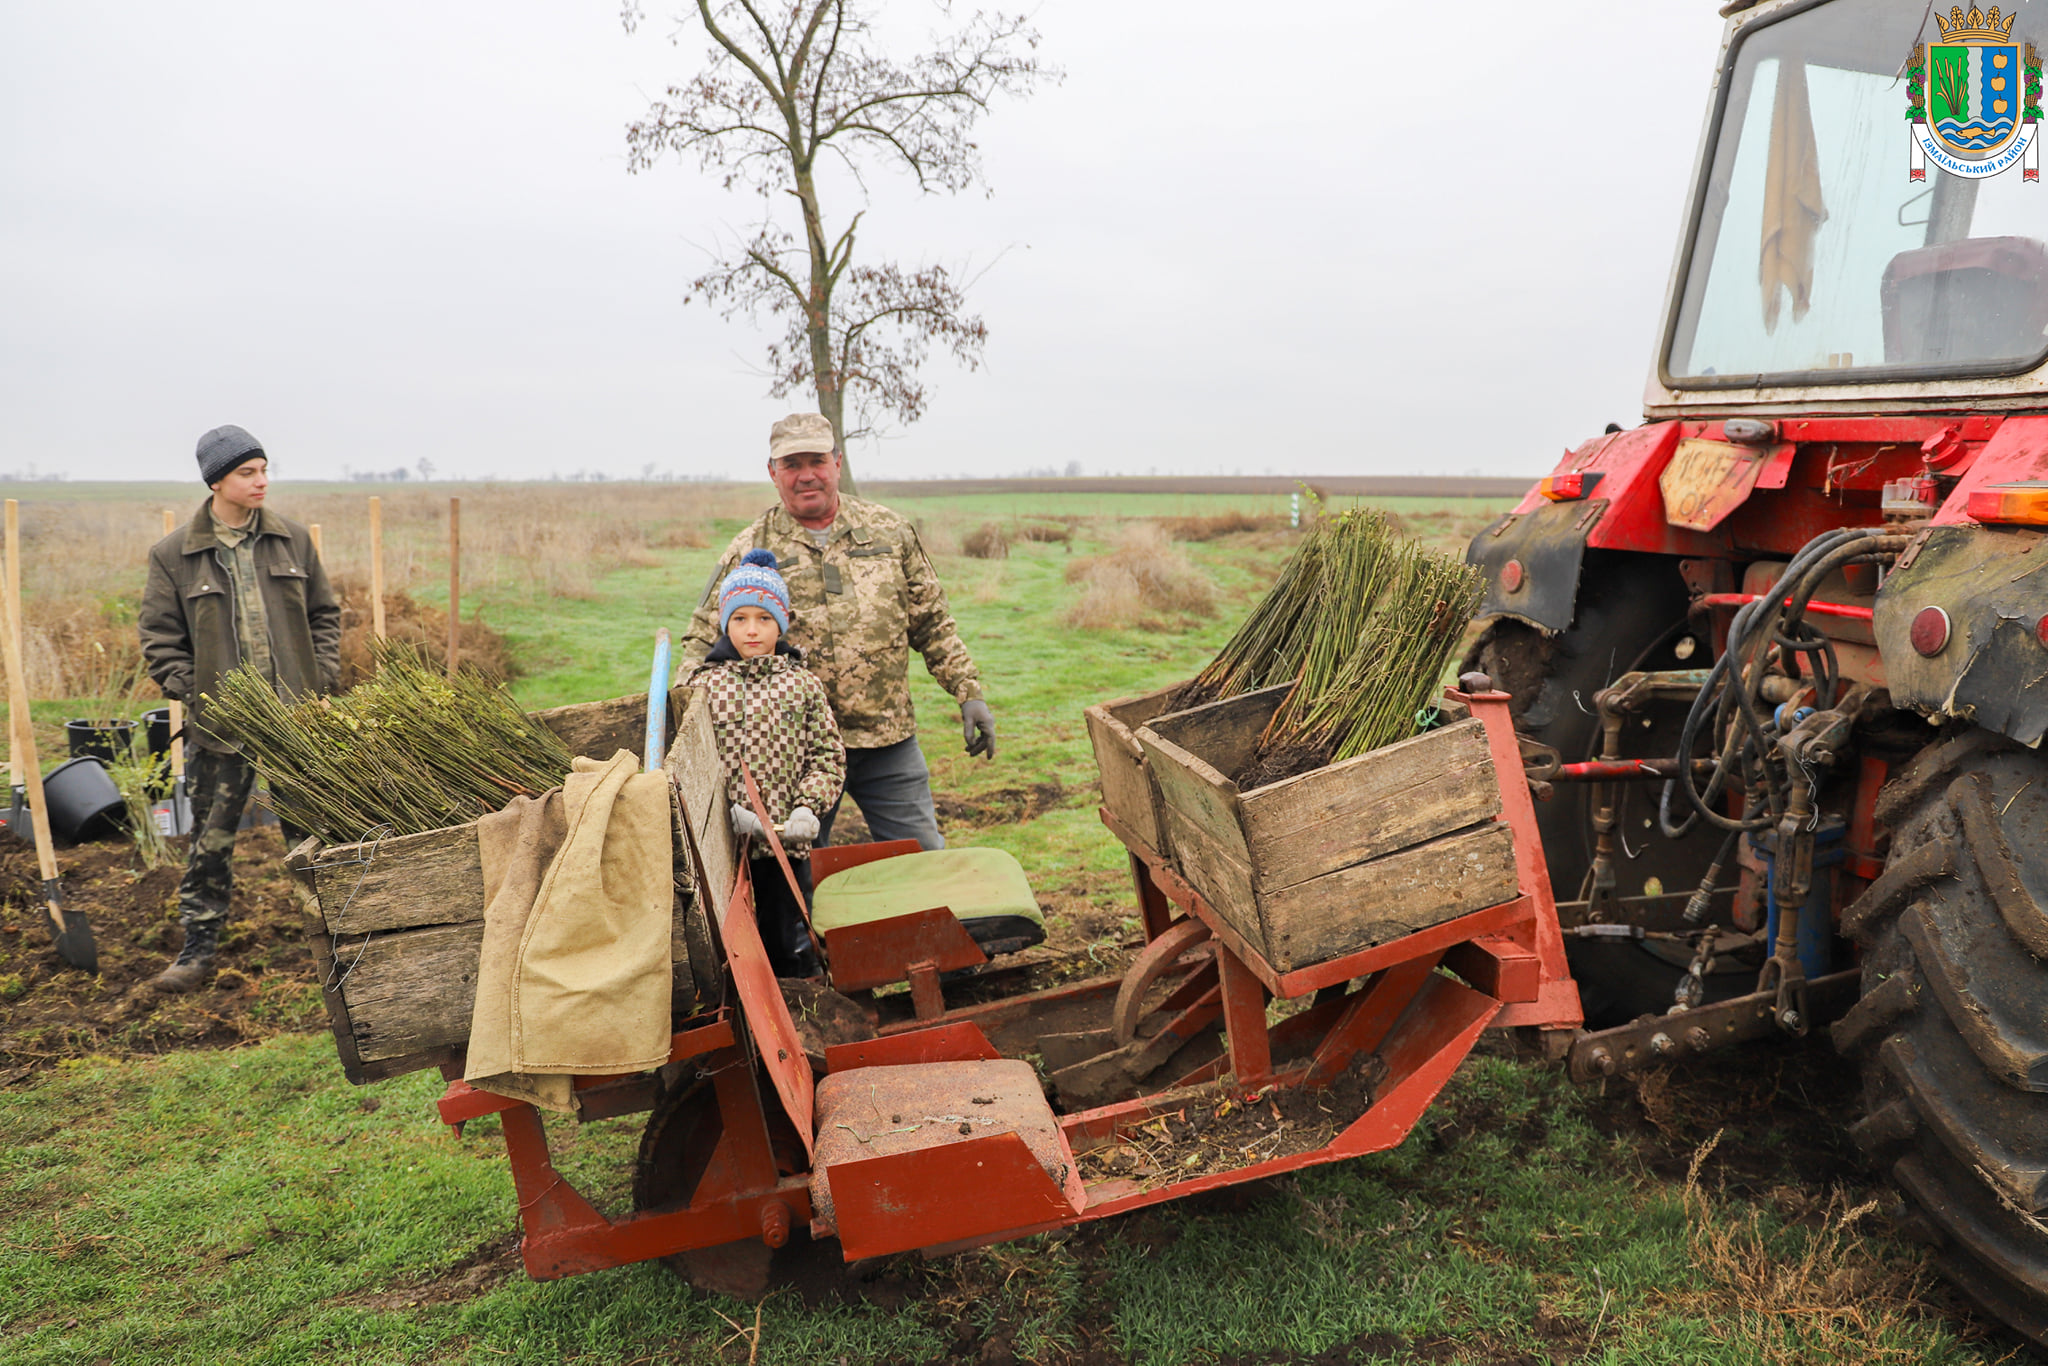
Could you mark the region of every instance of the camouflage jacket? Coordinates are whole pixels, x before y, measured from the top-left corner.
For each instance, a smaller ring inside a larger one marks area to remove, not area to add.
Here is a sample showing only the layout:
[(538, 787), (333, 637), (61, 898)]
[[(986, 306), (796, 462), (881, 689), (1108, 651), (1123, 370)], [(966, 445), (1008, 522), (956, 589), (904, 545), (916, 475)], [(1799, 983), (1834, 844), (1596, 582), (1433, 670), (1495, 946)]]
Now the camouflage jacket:
[[(777, 653), (753, 659), (739, 659), (726, 644), (690, 674), (688, 683), (703, 690), (726, 776), (728, 800), (748, 805), (740, 760), (752, 771), (771, 820), (779, 825), (800, 805), (822, 818), (839, 798), (845, 778), (845, 752), (822, 685), (792, 654)], [(809, 846), (786, 844), (792, 854)]]
[(961, 640), (937, 576), (909, 520), (879, 505), (843, 496), (824, 551), (779, 503), (734, 537), (707, 584), (681, 647), (685, 665), (704, 656), (718, 636), (717, 587), (747, 550), (758, 547), (773, 551), (792, 595), (791, 642), (802, 649), (808, 668), (822, 680), (845, 745), (857, 748), (882, 747), (914, 735), (915, 723), (908, 678), (908, 650), (918, 649), (934, 679), (961, 703), (983, 697), (977, 669)]

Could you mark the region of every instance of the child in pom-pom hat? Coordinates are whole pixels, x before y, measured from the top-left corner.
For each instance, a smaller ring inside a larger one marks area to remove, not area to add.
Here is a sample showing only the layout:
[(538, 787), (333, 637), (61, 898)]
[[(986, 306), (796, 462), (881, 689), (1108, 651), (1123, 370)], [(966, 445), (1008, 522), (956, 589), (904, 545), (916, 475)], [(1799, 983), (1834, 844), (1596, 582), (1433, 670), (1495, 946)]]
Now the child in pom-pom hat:
[(719, 596), (720, 636), (687, 682), (704, 690), (725, 772), (734, 830), (748, 838), (749, 867), (762, 939), (777, 977), (811, 977), (820, 971), (801, 906), (773, 855), (746, 793), (741, 760), (753, 774), (763, 803), (808, 896), (809, 850), (821, 827), (817, 813), (830, 810), (840, 795), (845, 776), (845, 751), (822, 683), (802, 665), (800, 652), (786, 641), (790, 613), (788, 589), (771, 551), (751, 550), (721, 584)]

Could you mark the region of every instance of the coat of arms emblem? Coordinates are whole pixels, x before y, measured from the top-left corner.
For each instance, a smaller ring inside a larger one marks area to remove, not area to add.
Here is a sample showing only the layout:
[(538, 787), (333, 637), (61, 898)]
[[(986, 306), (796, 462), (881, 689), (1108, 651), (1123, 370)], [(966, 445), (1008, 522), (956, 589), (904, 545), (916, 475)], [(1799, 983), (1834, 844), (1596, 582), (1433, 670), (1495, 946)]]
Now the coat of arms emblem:
[(1935, 13), (1941, 41), (1916, 45), (1906, 70), (1912, 140), (1909, 179), (1924, 182), (1928, 160), (1950, 175), (1980, 180), (2021, 164), (2025, 181), (2038, 181), (2038, 131), (2043, 66), (2033, 43), (2020, 44), (2011, 34), (2017, 14), (2001, 16), (2001, 9), (1953, 6), (1947, 16)]

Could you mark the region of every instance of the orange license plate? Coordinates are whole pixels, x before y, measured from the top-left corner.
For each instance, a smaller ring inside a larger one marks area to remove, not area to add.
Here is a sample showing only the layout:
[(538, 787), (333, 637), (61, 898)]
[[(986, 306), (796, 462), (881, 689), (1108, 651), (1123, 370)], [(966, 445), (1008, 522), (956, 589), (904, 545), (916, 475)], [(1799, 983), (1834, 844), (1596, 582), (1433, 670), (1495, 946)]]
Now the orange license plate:
[(1668, 525), (1702, 531), (1712, 531), (1749, 497), (1765, 462), (1764, 453), (1748, 447), (1696, 438), (1681, 441), (1659, 480)]

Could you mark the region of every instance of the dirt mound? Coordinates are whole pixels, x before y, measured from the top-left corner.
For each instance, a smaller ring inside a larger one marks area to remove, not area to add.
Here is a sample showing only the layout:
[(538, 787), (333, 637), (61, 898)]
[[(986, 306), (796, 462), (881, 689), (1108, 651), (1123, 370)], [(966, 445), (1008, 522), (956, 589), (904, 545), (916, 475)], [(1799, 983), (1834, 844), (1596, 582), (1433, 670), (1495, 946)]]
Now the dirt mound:
[(39, 901), (40, 877), (32, 846), (0, 836), (0, 1080), (9, 1085), (66, 1058), (90, 1054), (139, 1055), (181, 1048), (226, 1047), (279, 1034), (320, 1029), (325, 1022), (301, 914), (282, 865), (284, 846), (275, 826), (242, 832), (234, 859), (236, 882), (234, 909), (223, 937), (220, 970), (206, 988), (185, 996), (161, 996), (146, 985), (183, 942), (175, 911), (184, 840), (173, 841), (181, 860), (174, 866), (144, 871), (128, 843), (103, 842), (60, 851), (58, 859), (65, 903), (89, 915), (98, 949), (100, 973), (93, 977), (65, 964), (54, 951)]
[[(337, 576), (333, 584), (342, 604), (341, 687), (347, 690), (371, 672), (372, 610), (368, 582), (351, 576)], [(447, 651), (447, 610), (419, 603), (406, 592), (386, 588), (385, 599), (386, 633), (389, 638), (417, 645), (434, 661), (445, 663)], [(504, 681), (519, 673), (504, 638), (484, 621), (479, 609), (459, 624), (459, 658)]]

